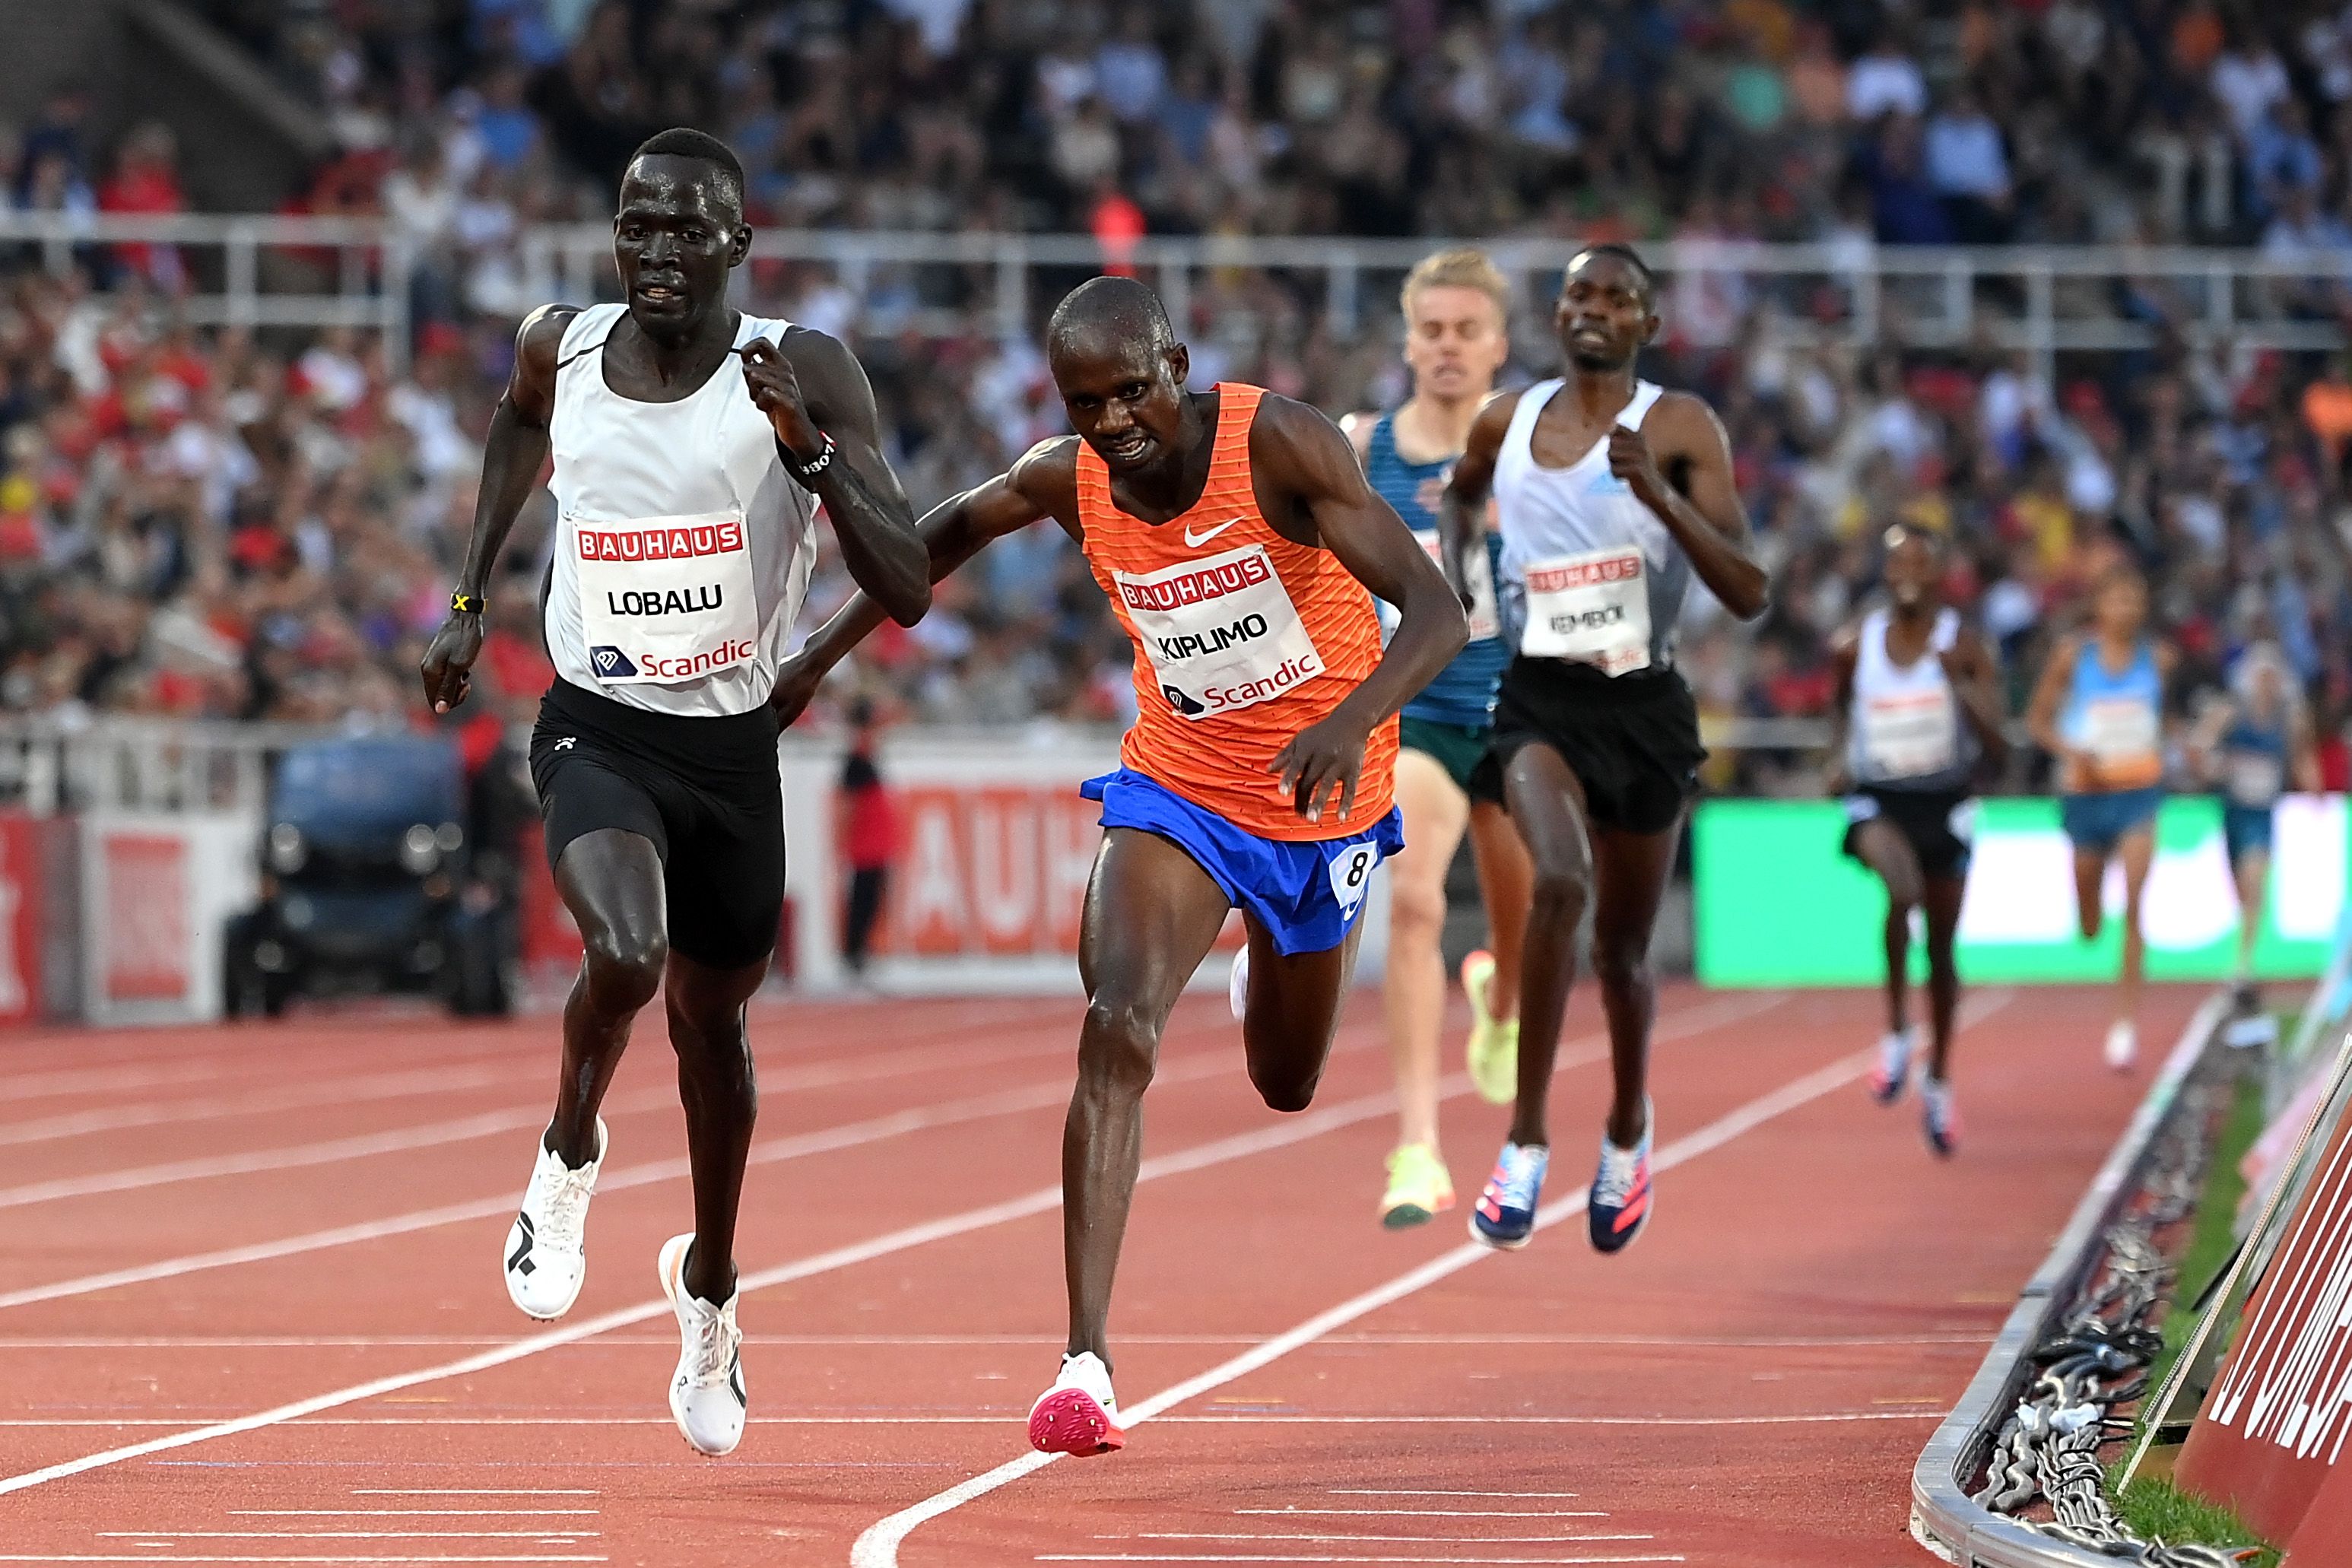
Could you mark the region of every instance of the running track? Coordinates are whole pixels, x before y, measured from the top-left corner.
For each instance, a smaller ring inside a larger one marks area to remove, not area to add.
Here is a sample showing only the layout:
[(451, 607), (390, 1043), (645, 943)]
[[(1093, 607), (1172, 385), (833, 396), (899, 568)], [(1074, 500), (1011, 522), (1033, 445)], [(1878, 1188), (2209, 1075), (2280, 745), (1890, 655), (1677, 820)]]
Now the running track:
[[(677, 1343), (651, 1269), (659, 1240), (688, 1223), (682, 1131), (661, 1039), (645, 1030), (606, 1110), (613, 1131), (583, 1300), (562, 1324), (532, 1326), (505, 1302), (496, 1260), (552, 1082), (551, 1027), (326, 1019), (200, 1031), (30, 1036), (0, 1042), (0, 1563), (369, 1563), (953, 1565), (1112, 1563), (1926, 1564), (1904, 1533), (1910, 1465), (2145, 1086), (2096, 1065), (2102, 999), (2070, 990), (1978, 994), (1960, 1051), (1969, 1142), (1949, 1166), (1925, 1153), (1911, 1106), (1881, 1112), (1860, 1089), (1875, 1000), (1854, 994), (1708, 994), (1666, 995), (1655, 1069), (1663, 1148), (1656, 1222), (1624, 1258), (1593, 1256), (1576, 1212), (1603, 1086), (1589, 997), (1573, 1016), (1554, 1109), (1561, 1141), (1547, 1235), (1516, 1257), (1465, 1248), (1459, 1209), (1417, 1233), (1383, 1234), (1371, 1218), (1390, 1122), (1373, 999), (1360, 997), (1315, 1110), (1281, 1119), (1255, 1102), (1221, 999), (1187, 1000), (1165, 1049), (1113, 1325), (1121, 1393), (1138, 1425), (1120, 1457), (1025, 1464), (1021, 1416), (1055, 1366), (1062, 1315), (1055, 1183), (1075, 1005), (1034, 1000), (774, 1008), (755, 1022), (766, 1099), (741, 1232), (751, 1431), (727, 1461), (689, 1454), (662, 1405)], [(1454, 1080), (1444, 1126), (1457, 1185), (1473, 1196), (1503, 1123)], [(2142, 1026), (2151, 1056), (2179, 1031), (2192, 1000), (2159, 990)]]

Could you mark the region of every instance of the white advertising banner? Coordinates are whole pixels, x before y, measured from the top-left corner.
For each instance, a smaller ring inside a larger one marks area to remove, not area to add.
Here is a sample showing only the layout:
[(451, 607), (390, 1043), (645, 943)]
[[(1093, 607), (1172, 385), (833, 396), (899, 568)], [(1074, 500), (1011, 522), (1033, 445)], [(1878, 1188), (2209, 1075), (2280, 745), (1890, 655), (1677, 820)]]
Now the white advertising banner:
[(186, 1023), (217, 1018), (222, 1011), (222, 943), (226, 921), (251, 906), (257, 895), (257, 816), (241, 812), (171, 816), (99, 811), (80, 818), (83, 994), (85, 1016), (95, 1025)]

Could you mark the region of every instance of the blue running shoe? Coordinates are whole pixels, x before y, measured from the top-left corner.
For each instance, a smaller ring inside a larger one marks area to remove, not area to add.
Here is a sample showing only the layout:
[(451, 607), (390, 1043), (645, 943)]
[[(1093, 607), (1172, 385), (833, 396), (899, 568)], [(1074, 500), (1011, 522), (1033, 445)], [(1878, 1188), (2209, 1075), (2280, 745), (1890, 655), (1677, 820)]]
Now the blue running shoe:
[(1493, 1173), (1471, 1215), (1469, 1227), (1472, 1238), (1497, 1249), (1515, 1250), (1527, 1246), (1535, 1227), (1538, 1197), (1549, 1161), (1549, 1148), (1505, 1142)]
[(1645, 1097), (1643, 1132), (1632, 1149), (1616, 1147), (1604, 1133), (1599, 1167), (1590, 1193), (1587, 1211), (1591, 1245), (1602, 1254), (1615, 1254), (1632, 1244), (1645, 1226), (1652, 1205), (1650, 1162), (1654, 1124), (1654, 1112)]

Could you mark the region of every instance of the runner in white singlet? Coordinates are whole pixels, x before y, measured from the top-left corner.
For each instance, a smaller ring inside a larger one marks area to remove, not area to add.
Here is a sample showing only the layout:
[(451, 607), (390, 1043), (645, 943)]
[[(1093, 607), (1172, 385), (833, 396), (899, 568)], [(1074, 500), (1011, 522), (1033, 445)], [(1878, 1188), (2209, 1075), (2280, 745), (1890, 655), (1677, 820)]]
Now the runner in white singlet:
[(1479, 781), (1497, 775), (1506, 804), (1534, 858), (1536, 889), (1524, 951), (1517, 1103), (1509, 1137), (1470, 1223), (1474, 1237), (1497, 1247), (1521, 1247), (1530, 1237), (1549, 1151), (1545, 1109), (1582, 917), (1591, 910), (1593, 962), (1611, 1031), (1614, 1091), (1587, 1214), (1592, 1245), (1613, 1254), (1637, 1237), (1650, 1209), (1646, 1052), (1655, 1000), (1646, 956), (1702, 752), (1692, 695), (1673, 665), (1675, 622), (1694, 574), (1733, 613), (1752, 618), (1766, 607), (1767, 577), (1753, 555), (1723, 429), (1703, 401), (1637, 380), (1634, 360), (1658, 331), (1654, 279), (1630, 248), (1596, 245), (1570, 259), (1554, 318), (1569, 374), (1486, 406), (1448, 485), (1442, 513), (1448, 572), (1459, 592), (1490, 493), (1500, 505), (1502, 629), (1517, 648), (1500, 685), (1493, 742)]
[(1924, 911), (1928, 964), (1930, 1051), (1921, 1089), (1923, 1129), (1931, 1149), (1948, 1156), (1958, 1146), (1958, 1121), (1948, 1082), (1949, 1054), (1959, 987), (1953, 950), (1969, 860), (1977, 762), (2005, 751), (1995, 665), (1981, 638), (1941, 599), (1942, 550), (1937, 536), (1899, 524), (1886, 531), (1883, 573), (1890, 605), (1872, 611), (1832, 650), (1843, 732), (1834, 788), (1844, 795), (1849, 824), (1843, 849), (1881, 878), (1889, 897), (1884, 928), (1889, 1023), (1871, 1083), (1880, 1104), (1894, 1104), (1907, 1084), (1916, 1039), (1906, 1020), (1911, 913)]
[(740, 1441), (747, 1409), (735, 1314), (734, 1229), (755, 1104), (743, 1007), (765, 974), (782, 916), (784, 840), (771, 693), (815, 552), (813, 510), (822, 500), (852, 577), (893, 616), (910, 626), (929, 608), (928, 559), (898, 483), (879, 454), (873, 395), (854, 357), (824, 334), (733, 312), (726, 303), (729, 275), (748, 255), (740, 165), (723, 144), (696, 131), (669, 130), (639, 148), (620, 186), (614, 247), (625, 304), (541, 310), (522, 324), (512, 380), (491, 422), (473, 532), (451, 613), (423, 661), (426, 699), (437, 713), (464, 702), (482, 641), (482, 605), (493, 564), (551, 453), (559, 521), (542, 628), (558, 678), (543, 700), (530, 752), (558, 890), (582, 932), (586, 954), (563, 1015), (563, 1065), (555, 1110), (502, 1256), (509, 1299), (532, 1318), (555, 1319), (572, 1306), (584, 1279), (584, 1215), (608, 1144), (598, 1110), (639, 1010), (663, 991), (688, 1122), (696, 1226), (662, 1247), (656, 1268), (681, 1330), (682, 1352), (667, 1394), (673, 1418), (693, 1447), (723, 1455)]

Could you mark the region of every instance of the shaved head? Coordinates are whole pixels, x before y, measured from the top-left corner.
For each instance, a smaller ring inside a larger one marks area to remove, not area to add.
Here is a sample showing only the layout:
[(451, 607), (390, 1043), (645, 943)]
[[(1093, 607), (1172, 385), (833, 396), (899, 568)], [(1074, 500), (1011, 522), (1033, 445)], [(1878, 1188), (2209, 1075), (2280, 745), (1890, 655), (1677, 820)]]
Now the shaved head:
[(1159, 353), (1177, 346), (1175, 330), (1158, 294), (1139, 281), (1128, 278), (1101, 276), (1081, 284), (1062, 300), (1049, 321), (1046, 335), (1049, 353), (1068, 344), (1113, 342), (1141, 346)]

